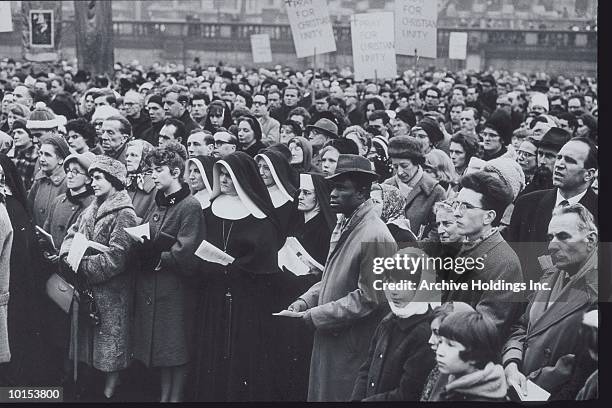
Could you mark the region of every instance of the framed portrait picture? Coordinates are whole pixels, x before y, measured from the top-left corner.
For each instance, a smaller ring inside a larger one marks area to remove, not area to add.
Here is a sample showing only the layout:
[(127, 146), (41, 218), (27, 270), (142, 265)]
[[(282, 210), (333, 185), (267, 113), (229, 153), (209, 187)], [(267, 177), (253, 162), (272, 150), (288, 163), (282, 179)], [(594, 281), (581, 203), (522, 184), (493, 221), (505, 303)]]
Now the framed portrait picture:
[(35, 48), (39, 47), (41, 48), (54, 47), (54, 10), (30, 10), (29, 18), (30, 40), (30, 47)]

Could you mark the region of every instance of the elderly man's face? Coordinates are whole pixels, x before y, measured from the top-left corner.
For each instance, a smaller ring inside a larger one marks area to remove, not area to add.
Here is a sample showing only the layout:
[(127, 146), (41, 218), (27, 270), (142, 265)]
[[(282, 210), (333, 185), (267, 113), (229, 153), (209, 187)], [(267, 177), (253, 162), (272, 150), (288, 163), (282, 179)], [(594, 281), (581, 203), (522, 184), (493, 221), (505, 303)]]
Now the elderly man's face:
[(580, 220), (577, 214), (562, 214), (553, 216), (549, 224), (547, 237), (550, 242), (548, 248), (548, 250), (554, 263), (557, 268), (564, 270), (581, 265), (587, 258), (593, 249), (596, 242), (597, 235), (595, 231), (587, 231), (579, 229)]
[(124, 144), (128, 137), (128, 135), (122, 134), (120, 129), (121, 125), (120, 121), (112, 120), (107, 120), (102, 123), (100, 140), (101, 142), (101, 146), (105, 154), (113, 154)]
[(124, 98), (124, 103), (123, 103), (126, 113), (127, 117), (132, 117), (137, 118), (140, 114), (141, 107), (139, 98), (135, 95), (128, 93)]
[(558, 153), (554, 166), (553, 177), (553, 186), (567, 190), (577, 188), (591, 180), (594, 174), (589, 174), (595, 169), (585, 169), (585, 162), (587, 159), (589, 150), (587, 145), (580, 141), (568, 141), (561, 149)]

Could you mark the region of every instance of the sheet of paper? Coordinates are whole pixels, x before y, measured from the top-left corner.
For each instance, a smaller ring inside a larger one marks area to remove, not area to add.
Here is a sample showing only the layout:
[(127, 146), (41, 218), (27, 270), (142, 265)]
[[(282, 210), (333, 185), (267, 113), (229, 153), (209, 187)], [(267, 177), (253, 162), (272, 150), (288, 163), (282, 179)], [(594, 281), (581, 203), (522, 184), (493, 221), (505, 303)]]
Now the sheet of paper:
[(150, 226), (148, 222), (146, 223), (135, 227), (123, 228), (128, 234), (131, 238), (138, 242), (142, 243), (145, 241), (141, 238), (144, 236), (148, 239), (150, 239)]
[(313, 266), (321, 271), (325, 270), (323, 266), (312, 257), (295, 237), (288, 237), (286, 242), (294, 249), (298, 257), (303, 257)]
[(284, 246), (279, 250), (278, 255), (278, 265), (282, 270), (283, 266), (297, 276), (307, 275), (311, 269), (305, 263), (300, 260), (295, 251), (291, 246), (288, 239)]
[(105, 252), (109, 250), (109, 247), (102, 244), (96, 242), (90, 241), (86, 238), (84, 234), (80, 233), (76, 233), (73, 238), (66, 260), (69, 265), (71, 266), (72, 270), (76, 272), (84, 255), (88, 248), (91, 248), (99, 252)]
[(44, 237), (47, 242), (49, 242), (54, 250), (57, 251), (57, 249), (53, 240), (53, 239), (52, 235), (47, 232), (42, 228), (39, 226), (35, 226), (36, 230)]
[(220, 249), (216, 247), (204, 239), (194, 254), (203, 260), (223, 265), (227, 265), (233, 262), (234, 258)]
[(300, 318), (305, 314), (304, 310), (303, 312), (297, 312), (286, 310), (281, 310), (283, 311), (277, 313), (273, 313), (273, 316), (292, 317), (295, 318)]
[(533, 382), (527, 379), (527, 395), (523, 396), (521, 392), (517, 389), (517, 394), (522, 401), (547, 401), (550, 396), (550, 393)]

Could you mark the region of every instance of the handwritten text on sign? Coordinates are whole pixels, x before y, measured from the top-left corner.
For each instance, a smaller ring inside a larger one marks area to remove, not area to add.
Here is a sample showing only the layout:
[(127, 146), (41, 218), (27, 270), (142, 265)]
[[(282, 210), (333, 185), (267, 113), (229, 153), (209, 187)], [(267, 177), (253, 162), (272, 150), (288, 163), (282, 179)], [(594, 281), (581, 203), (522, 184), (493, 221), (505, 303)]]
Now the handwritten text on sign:
[(327, 0), (285, 0), (289, 20), (296, 50), (297, 57), (300, 58), (311, 56), (315, 54), (315, 48), (317, 54), (326, 53), (336, 51), (336, 45), (328, 9)]
[(265, 34), (251, 34), (251, 43), (253, 58), (254, 63), (261, 63), (272, 62), (272, 56), (270, 43), (270, 39), (268, 34), (264, 33)]
[(389, 12), (383, 12), (379, 13), (372, 13), (358, 14), (354, 15), (351, 21), (351, 30), (355, 76), (356, 80), (360, 80), (374, 78), (395, 78), (397, 74), (397, 66), (395, 53), (394, 32), (394, 22), (393, 13)]
[(396, 45), (397, 53), (403, 55), (414, 55), (416, 48), (418, 56), (422, 57), (433, 58), (437, 58), (437, 0), (395, 0), (395, 15)]

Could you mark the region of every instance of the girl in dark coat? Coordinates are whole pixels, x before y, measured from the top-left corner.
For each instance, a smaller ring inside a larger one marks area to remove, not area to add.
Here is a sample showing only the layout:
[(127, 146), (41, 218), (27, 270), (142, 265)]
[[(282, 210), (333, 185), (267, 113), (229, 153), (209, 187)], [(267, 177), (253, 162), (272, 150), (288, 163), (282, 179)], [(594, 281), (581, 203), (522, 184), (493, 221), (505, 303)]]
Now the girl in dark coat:
[[(325, 179), (320, 174), (301, 174), (298, 193), (298, 213), (290, 227), (289, 236), (295, 237), (312, 258), (324, 267), (329, 249), (331, 235), (336, 223), (336, 217), (333, 213), (329, 204), (330, 197), (329, 192)], [(313, 336), (312, 331), (297, 319), (285, 318), (277, 318), (275, 321), (278, 345), (276, 349), (278, 353), (276, 372), (277, 399), (282, 400), (305, 401), (307, 396), (310, 360), (312, 350)], [(315, 266), (310, 274), (298, 276), (286, 269), (282, 272), (278, 291), (280, 298), (281, 309), (286, 308), (289, 304), (321, 279), (321, 271)]]
[(224, 101), (220, 100), (212, 101), (208, 108), (207, 114), (204, 123), (204, 129), (214, 134), (221, 126), (227, 130), (233, 125), (231, 114), (231, 110)]
[(203, 237), (201, 204), (191, 195), (188, 187), (182, 180), (187, 151), (180, 143), (171, 142), (151, 151), (146, 157), (147, 164), (153, 171), (152, 177), (158, 189), (155, 198), (155, 204), (145, 216), (142, 222), (150, 224), (151, 239), (137, 245), (136, 249), (141, 263), (141, 273), (136, 276), (136, 287), (134, 326), (134, 357), (149, 367), (161, 367), (161, 402), (178, 402), (182, 400), (187, 371), (187, 364), (192, 358), (189, 341), (192, 337), (192, 315), (194, 294), (186, 277), (192, 274), (196, 263), (195, 252)]
[(4, 182), (0, 186), (5, 196), (5, 203), (13, 231), (13, 240), (10, 259), (9, 294), (7, 324), (11, 358), (10, 362), (0, 365), (0, 386), (41, 385), (48, 384), (54, 373), (49, 372), (43, 359), (45, 356), (42, 352), (42, 341), (40, 333), (40, 317), (43, 299), (46, 295), (44, 291), (44, 276), (39, 275), (41, 259), (30, 215), (27, 210), (26, 195), (22, 180), (12, 160), (4, 155), (0, 155), (0, 163), (4, 176)]
[(213, 171), (214, 182), (210, 217), (206, 218), (207, 241), (233, 257), (234, 261), (226, 266), (205, 261), (199, 271), (203, 283), (199, 294), (197, 343), (198, 353), (195, 371), (194, 399), (198, 401), (243, 401), (270, 400), (273, 383), (271, 358), (275, 358), (275, 351), (270, 347), (273, 339), (272, 320), (273, 306), (276, 302), (272, 283), (274, 274), (278, 272), (277, 255), (279, 248), (279, 226), (272, 203), (265, 185), (259, 176), (256, 162), (244, 152), (235, 152), (215, 164)]
[(126, 166), (128, 174), (127, 184), (126, 188), (134, 206), (135, 211), (138, 217), (143, 218), (154, 204), (156, 191), (155, 185), (147, 168), (144, 160), (149, 151), (153, 150), (154, 146), (145, 140), (137, 139), (128, 142), (126, 149)]
[(212, 179), (213, 166), (216, 161), (216, 159), (210, 156), (196, 156), (196, 157), (189, 159), (187, 163), (187, 177), (190, 189), (193, 195), (200, 203), (203, 210), (204, 210), (210, 207), (210, 197), (212, 193), (213, 177)]
[(280, 152), (267, 149), (255, 156), (261, 178), (266, 186), (280, 223), (282, 235), (281, 240), (285, 238), (291, 221), (296, 218), (297, 201), (295, 198), (297, 190), (298, 178), (298, 174)]
[(241, 150), (248, 154), (249, 156), (254, 157), (258, 154), (260, 150), (266, 147), (261, 141), (262, 137), (262, 132), (260, 123), (253, 115), (246, 115), (238, 118), (238, 138)]

